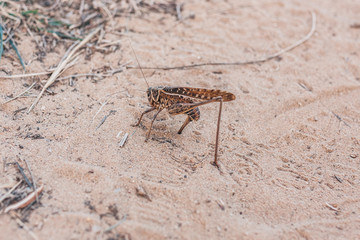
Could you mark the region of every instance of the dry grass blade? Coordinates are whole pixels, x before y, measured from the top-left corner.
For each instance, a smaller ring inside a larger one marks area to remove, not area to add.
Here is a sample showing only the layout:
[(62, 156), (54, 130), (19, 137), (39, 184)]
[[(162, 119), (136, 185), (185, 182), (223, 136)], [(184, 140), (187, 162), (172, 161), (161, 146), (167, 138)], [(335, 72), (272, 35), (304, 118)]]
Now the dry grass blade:
[(27, 196), (27, 197), (20, 201), (7, 207), (4, 212), (7, 213), (12, 210), (21, 209), (19, 208), (24, 208), (30, 204), (37, 199), (37, 197), (43, 190), (44, 186), (43, 185), (37, 189), (33, 192)]
[(107, 99), (101, 106), (94, 116), (92, 120), (92, 122), (95, 118), (106, 104), (108, 103)]
[(111, 231), (124, 222), (125, 222), (127, 216), (125, 215), (122, 219), (115, 224), (111, 226), (105, 230), (104, 229), (104, 233), (109, 232)]
[(9, 197), (14, 190), (22, 183), (22, 180), (20, 181), (16, 184), (5, 194), (0, 197), (0, 203), (5, 199)]
[(35, 81), (32, 85), (22, 92), (13, 98), (10, 99), (3, 103), (4, 104), (5, 104), (16, 99), (20, 97), (31, 89), (36, 83)]
[[(34, 178), (29, 164), (27, 160), (25, 158), (24, 160), (25, 162), (28, 170), (30, 174), (32, 181), (33, 186), (33, 190), (36, 191), (37, 187), (36, 188), (36, 183)], [(36, 194), (36, 199), (37, 203), (39, 201), (38, 196), (38, 194)]]
[(9, 79), (24, 78), (38, 76), (51, 74), (52, 72), (48, 71), (50, 72), (44, 72), (34, 73), (24, 74), (14, 75), (4, 76), (0, 76), (0, 79)]
[(36, 99), (30, 107), (27, 112), (29, 113), (36, 105), (45, 91), (51, 84), (55, 82), (56, 79), (61, 73), (67, 65), (73, 58), (73, 55), (82, 47), (88, 42), (100, 31), (101, 27), (99, 27), (91, 33), (78, 44), (69, 54), (58, 66), (52, 74), (45, 85)]

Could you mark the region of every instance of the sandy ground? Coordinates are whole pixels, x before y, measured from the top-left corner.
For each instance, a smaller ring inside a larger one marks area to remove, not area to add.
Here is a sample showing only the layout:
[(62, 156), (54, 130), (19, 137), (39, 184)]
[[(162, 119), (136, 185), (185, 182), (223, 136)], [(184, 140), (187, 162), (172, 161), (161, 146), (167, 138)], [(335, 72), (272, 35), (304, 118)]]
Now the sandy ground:
[[(223, 106), (219, 159), (225, 169), (223, 174), (210, 164), (213, 160), (218, 104), (211, 104), (201, 107), (201, 120), (189, 125), (180, 136), (176, 133), (186, 116), (171, 116), (163, 111), (155, 122), (150, 140), (145, 144), (144, 139), (153, 114), (146, 115), (140, 128), (130, 127), (149, 105), (145, 94), (147, 87), (139, 70), (129, 69), (101, 80), (77, 77), (71, 85), (68, 80), (59, 81), (49, 88), (56, 94), (46, 93), (34, 110), (27, 115), (26, 110), (15, 111), (31, 105), (33, 98), (22, 98), (0, 106), (0, 159), (4, 164), (20, 158), (27, 160), (38, 183), (45, 185), (40, 205), (32, 211), (25, 223), (29, 230), (20, 227), (9, 214), (0, 214), (0, 239), (32, 239), (30, 231), (40, 239), (360, 239), (360, 29), (356, 27), (359, 22), (360, 4), (358, 0), (334, 1), (321, 0), (311, 1), (193, 1), (186, 2), (182, 13), (184, 17), (194, 14), (196, 18), (188, 18), (179, 23), (173, 15), (151, 12), (141, 17), (115, 18), (116, 24), (106, 31), (104, 38), (110, 40), (122, 40), (120, 49), (107, 55), (96, 51), (90, 58), (81, 57), (77, 64), (65, 72), (63, 76), (100, 70), (120, 68), (121, 64), (130, 63), (136, 67), (136, 61), (130, 47), (130, 39), (142, 66), (175, 66), (194, 63), (247, 61), (271, 54), (294, 43), (310, 31), (312, 10), (317, 16), (316, 32), (307, 42), (275, 59), (263, 63), (243, 66), (209, 66), (184, 70), (143, 70), (151, 87), (162, 85), (221, 89), (232, 92), (238, 99)], [(37, 77), (11, 80), (0, 80), (1, 103), (25, 90)], [(40, 72), (58, 64), (66, 50), (63, 44), (46, 55), (43, 61), (33, 60), (27, 67), (28, 72)], [(26, 62), (34, 58), (35, 44), (29, 36), (17, 44)], [(15, 59), (2, 57), (0, 71), (19, 75), (23, 71)], [(15, 167), (0, 167), (1, 184), (14, 183)], [(129, 137), (123, 148), (118, 147), (124, 133), (129, 133)], [(111, 33), (124, 28), (130, 30), (122, 36)], [(38, 94), (40, 89), (31, 89), (32, 94)], [(100, 122), (108, 115), (106, 121), (97, 129)]]

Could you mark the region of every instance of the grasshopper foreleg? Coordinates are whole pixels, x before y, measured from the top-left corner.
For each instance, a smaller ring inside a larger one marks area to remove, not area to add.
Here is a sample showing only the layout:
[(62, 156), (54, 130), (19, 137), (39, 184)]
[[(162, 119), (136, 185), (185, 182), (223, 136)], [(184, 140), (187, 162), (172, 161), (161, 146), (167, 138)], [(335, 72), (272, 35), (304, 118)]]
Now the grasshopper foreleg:
[(142, 119), (145, 114), (150, 112), (156, 109), (157, 108), (153, 107), (152, 108), (145, 110), (141, 115), (137, 123), (132, 125), (132, 126), (136, 127), (139, 126)]
[(154, 116), (151, 122), (148, 132), (146, 137), (145, 142), (147, 142), (150, 136), (151, 131), (153, 124), (153, 123), (155, 120), (157, 116), (163, 109), (162, 108), (158, 110), (158, 111)]

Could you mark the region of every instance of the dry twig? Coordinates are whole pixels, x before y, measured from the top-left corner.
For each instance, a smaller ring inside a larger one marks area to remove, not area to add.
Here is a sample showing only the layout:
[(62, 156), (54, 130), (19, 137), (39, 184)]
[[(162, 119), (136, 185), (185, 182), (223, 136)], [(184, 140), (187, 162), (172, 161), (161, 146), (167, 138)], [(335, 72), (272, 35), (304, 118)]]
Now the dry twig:
[(32, 85), (22, 92), (14, 97), (15, 98), (12, 98), (4, 102), (3, 104), (5, 104), (14, 100), (20, 97), (31, 89), (36, 83), (35, 81)]
[(115, 224), (111, 226), (105, 230), (104, 229), (104, 233), (109, 232), (111, 231), (124, 222), (125, 222), (127, 215), (124, 216), (124, 217)]
[(119, 144), (120, 147), (123, 147), (127, 139), (129, 134), (127, 133), (125, 133), (125, 134), (121, 140)]
[(0, 203), (5, 199), (9, 197), (14, 190), (22, 183), (22, 180), (21, 180), (16, 184), (6, 193), (2, 196), (1, 195), (0, 202)]
[(32, 73), (26, 74), (12, 75), (0, 76), (0, 79), (11, 79), (22, 78), (33, 77), (38, 76), (51, 74), (53, 72), (49, 71), (47, 72)]
[[(227, 63), (225, 62), (202, 63), (186, 65), (178, 66), (170, 67), (172, 66), (167, 66), (161, 67), (143, 66), (140, 68), (144, 69), (163, 70), (172, 70), (177, 69), (181, 70), (198, 67), (205, 66), (225, 66), (244, 65), (255, 64), (265, 62), (280, 56), (281, 55), (295, 48), (310, 39), (316, 29), (316, 14), (313, 12), (311, 12), (312, 18), (312, 25), (311, 29), (308, 34), (293, 44), (275, 53), (261, 58), (248, 61), (230, 62)], [(137, 66), (129, 66), (126, 68), (133, 69), (139, 69), (139, 67)]]
[[(35, 191), (37, 187), (36, 188), (36, 183), (31, 170), (30, 165), (29, 165), (27, 160), (25, 158), (24, 160), (25, 162), (28, 170), (30, 174), (31, 180), (32, 180), (33, 190)], [(36, 199), (37, 203), (39, 201), (38, 196), (36, 193)]]
[(335, 211), (339, 211), (339, 209), (332, 204), (330, 204), (326, 202), (325, 201), (326, 206), (332, 210)]

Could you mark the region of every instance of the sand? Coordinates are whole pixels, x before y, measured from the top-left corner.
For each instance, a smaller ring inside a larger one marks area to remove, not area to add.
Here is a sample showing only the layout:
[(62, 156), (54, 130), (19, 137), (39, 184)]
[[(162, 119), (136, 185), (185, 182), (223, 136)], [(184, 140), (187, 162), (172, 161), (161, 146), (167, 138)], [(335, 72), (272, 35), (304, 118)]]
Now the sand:
[[(104, 39), (111, 41), (120, 40), (120, 47), (109, 53), (92, 50), (92, 54), (83, 53), (75, 65), (61, 76), (117, 69), (124, 70), (102, 79), (80, 77), (58, 81), (50, 87), (51, 94), (46, 92), (32, 112), (16, 111), (30, 106), (34, 98), (22, 98), (0, 106), (0, 160), (5, 163), (27, 159), (38, 185), (45, 185), (41, 202), (24, 221), (28, 229), (21, 228), (10, 214), (0, 214), (0, 239), (32, 239), (31, 233), (41, 239), (360, 239), (360, 35), (359, 22), (360, 3), (356, 0), (334, 1), (319, 0), (313, 1), (193, 1), (185, 1), (180, 22), (171, 14), (149, 11), (140, 16), (114, 17), (115, 24), (107, 26)], [(177, 86), (216, 89), (232, 92), (236, 97), (235, 101), (224, 103), (221, 122), (219, 159), (223, 173), (212, 165), (218, 108), (218, 102), (202, 106), (200, 121), (190, 123), (181, 135), (176, 133), (185, 119), (184, 115), (172, 116), (163, 110), (154, 123), (150, 141), (144, 142), (153, 114), (147, 114), (139, 128), (132, 127), (143, 111), (149, 107), (146, 95), (147, 86), (139, 69), (125, 69), (122, 64), (137, 66), (130, 42), (142, 66), (178, 66), (196, 63), (248, 61), (270, 55), (294, 43), (309, 33), (312, 24), (311, 11), (317, 16), (316, 32), (308, 41), (276, 58), (263, 63), (235, 66), (208, 66), (179, 70), (143, 70), (150, 86)], [(24, 31), (24, 39), (16, 41), (26, 63), (28, 73), (41, 72), (57, 65), (70, 44), (60, 44), (49, 51), (42, 61), (33, 57), (37, 45)], [(0, 80), (1, 103), (22, 92), (35, 81), (41, 80), (44, 85), (47, 77)], [(16, 58), (3, 57), (0, 66), (1, 74), (22, 74), (22, 69)], [(15, 185), (16, 168), (10, 164), (0, 168), (1, 185)], [(125, 133), (129, 135), (123, 147), (118, 146)], [(30, 91), (35, 96), (41, 91), (39, 87)], [(127, 28), (127, 32), (122, 35), (114, 33)], [(106, 120), (99, 126), (106, 115)]]

